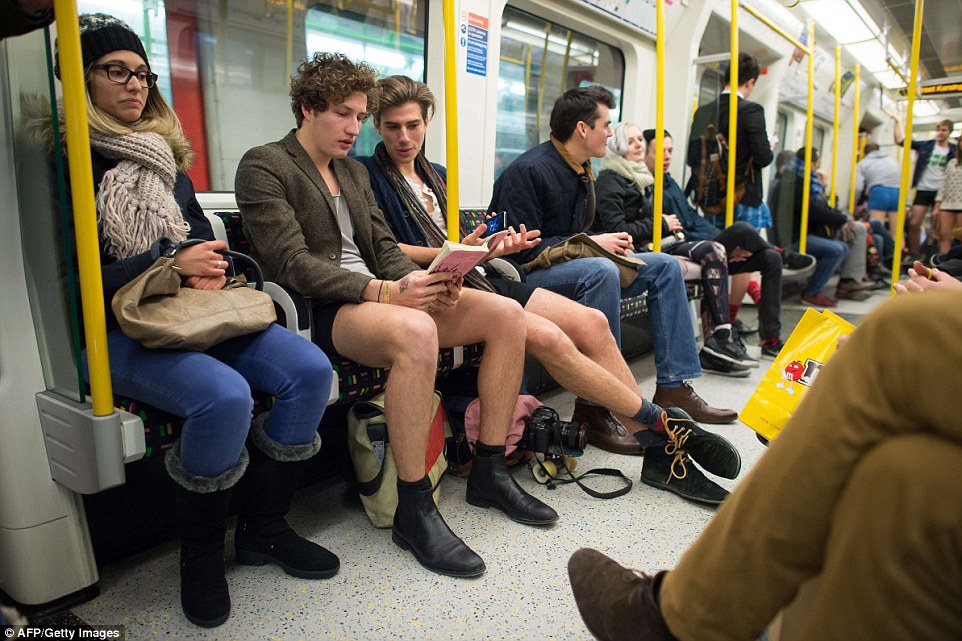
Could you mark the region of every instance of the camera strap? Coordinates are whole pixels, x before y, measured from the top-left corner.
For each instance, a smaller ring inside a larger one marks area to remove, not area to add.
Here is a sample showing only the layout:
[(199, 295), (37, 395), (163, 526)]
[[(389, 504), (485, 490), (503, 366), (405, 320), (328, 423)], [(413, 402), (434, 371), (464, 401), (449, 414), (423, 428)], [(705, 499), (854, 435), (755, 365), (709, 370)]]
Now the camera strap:
[[(553, 490), (559, 485), (575, 483), (586, 493), (595, 498), (602, 499), (613, 499), (627, 494), (631, 489), (633, 485), (632, 481), (619, 470), (614, 468), (595, 468), (587, 471), (577, 476), (573, 475), (562, 460), (561, 467), (568, 474), (569, 478), (551, 478), (542, 464), (541, 460), (536, 457), (528, 463), (529, 467), (536, 465), (541, 467), (547, 478), (544, 482), (538, 482)], [(605, 492), (595, 490), (582, 483), (582, 479), (590, 475), (614, 477), (624, 479), (624, 486), (616, 490)]]

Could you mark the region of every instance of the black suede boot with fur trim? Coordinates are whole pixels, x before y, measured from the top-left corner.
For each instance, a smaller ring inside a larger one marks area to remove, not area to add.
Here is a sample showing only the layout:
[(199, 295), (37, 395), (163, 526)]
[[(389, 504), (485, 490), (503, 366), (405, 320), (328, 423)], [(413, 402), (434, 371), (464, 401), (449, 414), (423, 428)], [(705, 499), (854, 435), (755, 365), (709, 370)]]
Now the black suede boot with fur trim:
[(259, 414), (252, 423), (249, 446), (250, 464), (239, 489), (243, 498), (235, 532), (235, 552), (239, 563), (256, 566), (273, 563), (279, 566), (289, 575), (309, 579), (323, 579), (333, 577), (339, 570), (339, 558), (323, 547), (300, 536), (288, 525), (285, 518), (308, 462), (320, 449), (320, 436), (315, 433), (312, 442), (301, 445), (283, 445), (271, 439), (263, 430), (268, 414)]
[(196, 625), (203, 627), (215, 627), (224, 623), (230, 615), (231, 602), (224, 571), (224, 541), (228, 511), (234, 486), (242, 476), (248, 464), (248, 453), (243, 449), (237, 463), (218, 477), (202, 477), (191, 474), (183, 468), (180, 458), (180, 441), (165, 456), (166, 469), (176, 484), (177, 529), (181, 542), (180, 568), (182, 608), (187, 619)]

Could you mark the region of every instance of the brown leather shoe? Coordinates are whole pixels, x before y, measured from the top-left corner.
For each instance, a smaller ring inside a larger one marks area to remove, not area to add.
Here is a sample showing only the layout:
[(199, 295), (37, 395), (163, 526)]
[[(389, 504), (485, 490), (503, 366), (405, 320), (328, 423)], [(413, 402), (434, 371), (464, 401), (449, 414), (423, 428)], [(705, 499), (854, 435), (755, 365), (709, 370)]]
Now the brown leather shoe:
[(609, 410), (603, 407), (576, 402), (572, 422), (587, 424), (587, 437), (588, 443), (609, 452), (622, 454), (643, 455), (643, 449), (641, 445), (619, 420), (615, 418)]
[(656, 589), (667, 572), (663, 571), (653, 576), (625, 568), (596, 550), (583, 548), (573, 553), (568, 562), (568, 572), (576, 603), (588, 629), (600, 641), (622, 641), (643, 639), (647, 641), (675, 641), (663, 618), (655, 597)]
[(655, 394), (651, 402), (664, 408), (671, 407), (677, 407), (688, 413), (694, 421), (701, 423), (718, 424), (729, 423), (735, 420), (739, 414), (734, 410), (714, 408), (708, 405), (693, 389), (689, 383), (684, 383), (680, 386), (676, 387), (657, 386)]

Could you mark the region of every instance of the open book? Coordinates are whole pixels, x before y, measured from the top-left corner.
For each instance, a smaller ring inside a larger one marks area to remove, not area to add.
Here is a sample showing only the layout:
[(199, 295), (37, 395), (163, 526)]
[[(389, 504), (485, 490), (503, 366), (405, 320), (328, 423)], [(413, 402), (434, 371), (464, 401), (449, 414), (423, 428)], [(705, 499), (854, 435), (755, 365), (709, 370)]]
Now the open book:
[(504, 238), (505, 233), (500, 233), (491, 237), (486, 244), (477, 246), (467, 245), (450, 241), (445, 241), (438, 254), (427, 269), (428, 273), (443, 272), (451, 273), (457, 278), (461, 278), (476, 266), (490, 256)]

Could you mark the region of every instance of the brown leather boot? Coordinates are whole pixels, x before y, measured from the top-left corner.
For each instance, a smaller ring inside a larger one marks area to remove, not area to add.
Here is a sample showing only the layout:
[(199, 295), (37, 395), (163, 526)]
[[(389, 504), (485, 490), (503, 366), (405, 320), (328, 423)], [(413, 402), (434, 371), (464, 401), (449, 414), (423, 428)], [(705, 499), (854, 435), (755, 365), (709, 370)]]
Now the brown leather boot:
[(647, 641), (675, 641), (665, 622), (656, 599), (656, 591), (666, 572), (662, 571), (653, 576), (623, 567), (603, 554), (593, 549), (582, 548), (576, 551), (568, 561), (568, 571), (573, 593), (580, 612), (590, 632), (600, 641), (623, 641), (643, 639)]
[(693, 389), (689, 383), (684, 383), (680, 386), (674, 387), (656, 386), (656, 391), (651, 402), (664, 408), (671, 407), (677, 407), (688, 413), (694, 421), (701, 423), (718, 424), (729, 423), (737, 419), (738, 414), (735, 410), (714, 408), (708, 405)]
[(643, 455), (643, 449), (641, 445), (618, 419), (614, 417), (610, 411), (603, 407), (590, 405), (576, 401), (572, 421), (587, 425), (587, 437), (588, 443), (609, 452), (622, 454)]

